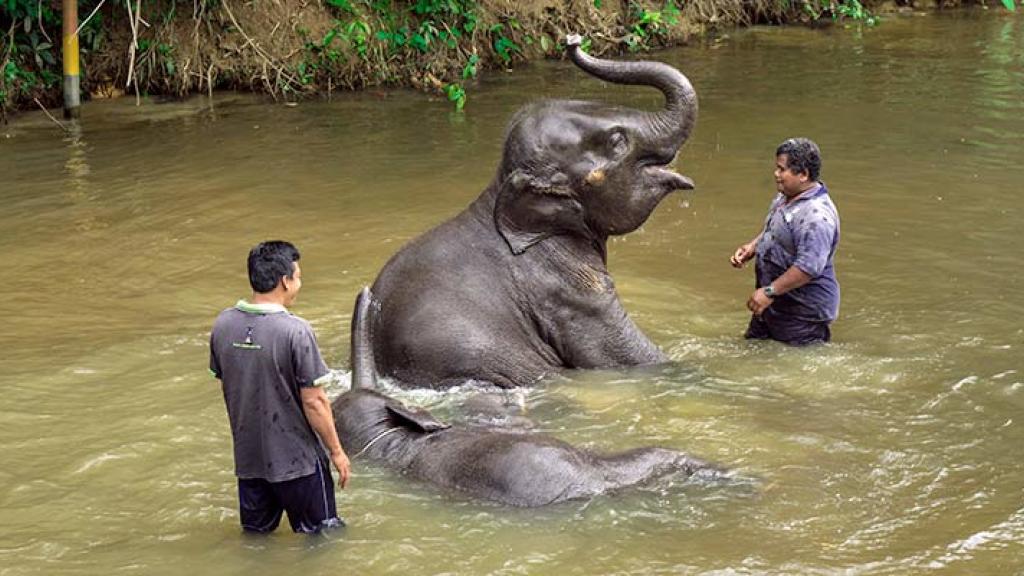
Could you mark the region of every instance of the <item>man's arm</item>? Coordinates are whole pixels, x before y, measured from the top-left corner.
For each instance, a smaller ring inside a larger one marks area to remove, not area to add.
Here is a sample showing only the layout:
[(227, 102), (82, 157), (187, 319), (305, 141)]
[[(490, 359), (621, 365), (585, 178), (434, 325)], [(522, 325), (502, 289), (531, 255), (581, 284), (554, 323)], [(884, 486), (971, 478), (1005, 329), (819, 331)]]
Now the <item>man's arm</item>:
[(755, 255), (757, 245), (762, 237), (763, 231), (749, 242), (738, 247), (730, 259), (731, 265), (736, 268), (742, 268), (745, 263)]
[[(780, 276), (770, 283), (776, 297), (809, 283), (813, 278), (795, 265), (789, 268)], [(748, 301), (747, 306), (755, 315), (760, 315), (771, 305), (773, 298), (766, 295), (763, 287), (754, 291)]]
[(347, 484), (350, 473), (350, 463), (338, 437), (329, 401), (323, 388), (318, 386), (301, 387), (301, 395), (303, 410), (311, 426), (329, 451), (330, 458), (339, 473), (339, 487), (344, 489)]

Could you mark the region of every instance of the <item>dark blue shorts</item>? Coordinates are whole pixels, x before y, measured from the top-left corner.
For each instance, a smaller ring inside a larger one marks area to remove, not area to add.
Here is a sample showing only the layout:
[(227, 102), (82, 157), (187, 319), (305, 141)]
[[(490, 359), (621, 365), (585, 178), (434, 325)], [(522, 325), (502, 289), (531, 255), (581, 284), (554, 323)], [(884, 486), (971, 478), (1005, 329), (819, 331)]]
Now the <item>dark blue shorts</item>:
[(326, 528), (345, 526), (344, 522), (337, 516), (333, 483), (326, 460), (318, 460), (316, 470), (313, 474), (281, 482), (271, 482), (261, 479), (238, 479), (238, 486), (241, 524), (245, 531), (269, 534), (278, 527), (283, 512), (287, 512), (290, 525), (295, 533), (317, 533)]
[(829, 322), (810, 322), (777, 314), (769, 306), (760, 317), (752, 316), (744, 337), (750, 339), (771, 339), (797, 346), (828, 342), (831, 338)]

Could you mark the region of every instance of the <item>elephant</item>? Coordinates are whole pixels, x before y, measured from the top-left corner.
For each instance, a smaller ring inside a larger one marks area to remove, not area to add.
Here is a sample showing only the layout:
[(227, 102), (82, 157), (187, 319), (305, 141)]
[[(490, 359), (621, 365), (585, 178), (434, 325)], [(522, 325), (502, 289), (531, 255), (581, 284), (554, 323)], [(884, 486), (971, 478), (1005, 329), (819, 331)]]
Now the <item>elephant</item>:
[(544, 100), (525, 105), (510, 122), (498, 171), (490, 184), (465, 210), (406, 244), (386, 262), (371, 288), (379, 304), (372, 335), (378, 371), (409, 386), (443, 388), (471, 379), (508, 388), (529, 385), (562, 369), (623, 367), (664, 363), (668, 358), (632, 321), (619, 299), (607, 266), (607, 238), (639, 228), (668, 193), (694, 187), (692, 180), (669, 168), (697, 121), (697, 96), (688, 79), (674, 67), (655, 61), (613, 61), (590, 56), (580, 49), (580, 37), (570, 37), (568, 50), (573, 63), (592, 75), (614, 83), (655, 86), (665, 94), (665, 108), (651, 112), (574, 100)]
[(369, 289), (364, 289), (357, 299), (352, 321), (352, 387), (332, 401), (332, 411), (339, 439), (353, 460), (369, 459), (408, 476), (481, 499), (516, 507), (537, 507), (575, 499), (587, 498), (673, 473), (689, 476), (694, 474), (714, 478), (722, 475), (720, 468), (673, 450), (650, 447), (604, 456), (577, 448), (552, 436), (474, 426), (452, 426), (441, 422), (425, 410), (411, 408), (375, 389), (377, 384), (368, 314), (372, 304)]

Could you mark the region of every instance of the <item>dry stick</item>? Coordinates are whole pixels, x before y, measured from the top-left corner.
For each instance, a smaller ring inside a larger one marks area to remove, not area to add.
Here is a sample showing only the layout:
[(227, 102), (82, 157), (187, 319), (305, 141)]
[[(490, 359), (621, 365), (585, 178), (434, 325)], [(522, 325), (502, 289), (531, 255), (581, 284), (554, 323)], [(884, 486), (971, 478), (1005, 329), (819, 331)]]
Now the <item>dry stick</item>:
[(43, 25), (42, 12), (41, 8), (42, 0), (38, 0), (37, 7), (38, 25), (43, 35), (46, 39), (52, 46), (53, 40), (49, 36), (46, 31)]
[[(278, 72), (278, 83), (283, 75), (290, 85), (295, 84), (300, 84), (296, 78), (272, 61), (269, 57), (250, 36), (247, 35), (231, 11), (228, 0), (224, 0), (221, 5), (228, 15), (237, 30), (247, 41), (241, 48), (251, 45), (258, 55), (265, 61), (264, 68), (264, 77), (265, 81), (269, 86), (269, 77), (266, 73), (266, 65), (268, 64)], [(271, 94), (276, 99), (276, 94), (271, 86)]]
[[(133, 15), (130, 0), (125, 0), (126, 5), (129, 15), (129, 22), (133, 38), (129, 48), (129, 65), (128, 76), (126, 82), (126, 89), (132, 85), (134, 76), (135, 56), (138, 44), (137, 26), (137, 22)], [(136, 87), (136, 94), (138, 92)], [(138, 106), (138, 97), (137, 104)]]
[[(136, 0), (136, 4), (134, 17), (135, 19), (133, 29), (133, 43), (137, 51), (138, 45), (138, 33), (140, 29), (140, 23), (144, 23), (149, 28), (149, 24), (142, 20), (141, 15), (141, 0)], [(136, 98), (136, 105), (141, 106), (140, 90), (137, 75), (137, 73), (133, 72), (133, 82)], [(134, 57), (132, 63), (134, 66)]]
[(101, 0), (94, 10), (83, 20), (76, 30), (75, 35), (77, 36), (79, 33), (88, 23), (95, 15), (103, 5), (106, 0)]
[(51, 120), (65, 132), (67, 133), (71, 130), (53, 116), (52, 116), (42, 103), (37, 98), (33, 98), (34, 102), (41, 108), (46, 115)]
[(134, 84), (137, 106), (141, 105), (138, 80), (135, 74), (135, 56), (138, 46), (138, 34), (140, 23), (150, 27), (149, 23), (141, 18), (141, 0), (137, 0), (134, 16), (131, 7), (130, 0), (125, 0), (129, 15), (133, 38), (132, 42), (129, 48), (129, 70), (126, 88)]
[[(13, 20), (12, 21), (8, 34), (8, 39), (5, 56), (0, 64), (0, 72), (5, 71), (14, 45), (14, 32), (17, 22)], [(0, 76), (1, 80), (4, 76)]]
[(194, 4), (193, 9), (193, 16), (195, 24), (193, 31), (193, 53), (196, 57), (197, 63), (197, 68), (200, 72), (198, 75), (200, 79), (198, 83), (199, 90), (201, 90), (203, 77), (201, 73), (202, 69), (201, 65), (202, 59), (200, 48), (199, 27), (205, 11), (205, 3), (200, 3), (199, 0), (193, 0)]

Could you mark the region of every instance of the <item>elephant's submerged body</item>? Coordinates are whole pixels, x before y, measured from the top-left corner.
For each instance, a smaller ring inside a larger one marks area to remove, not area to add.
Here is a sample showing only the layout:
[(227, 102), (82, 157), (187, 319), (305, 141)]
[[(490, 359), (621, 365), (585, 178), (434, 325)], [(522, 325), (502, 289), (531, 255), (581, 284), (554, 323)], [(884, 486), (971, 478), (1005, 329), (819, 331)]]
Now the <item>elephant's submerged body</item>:
[(565, 368), (591, 368), (640, 365), (666, 361), (665, 355), (634, 324), (620, 302), (606, 266), (606, 238), (638, 229), (667, 193), (692, 187), (692, 181), (667, 168), (693, 127), (696, 117), (696, 96), (686, 77), (673, 68), (657, 62), (613, 62), (591, 58), (573, 47), (573, 61), (592, 74), (609, 81), (656, 86), (667, 96), (665, 110), (649, 112), (602, 106), (590, 102), (549, 100), (530, 104), (512, 119), (497, 177), (466, 210), (406, 245), (385, 265), (372, 288), (380, 305), (372, 336), (378, 371), (412, 386), (446, 387), (471, 378), (509, 387), (531, 384), (546, 374)]
[[(688, 476), (701, 470), (710, 470), (706, 464), (676, 451), (659, 448), (642, 448), (614, 455), (604, 456), (581, 450), (552, 437), (536, 434), (519, 434), (478, 429), (440, 431), (436, 439), (429, 439), (424, 453), (429, 455), (414, 461), (408, 471), (419, 478), (434, 481), (447, 488), (470, 493), (477, 497), (513, 506), (536, 507), (574, 499), (589, 498), (618, 489), (645, 483), (668, 474), (677, 473)], [(463, 462), (463, 466), (452, 468), (437, 464), (445, 460)], [(440, 459), (433, 457), (435, 448)]]
[[(379, 463), (401, 474), (481, 499), (519, 507), (537, 507), (575, 499), (593, 497), (613, 490), (643, 483), (667, 474), (676, 473), (688, 476), (701, 470), (714, 470), (705, 463), (672, 450), (657, 448), (643, 448), (609, 456), (604, 456), (581, 450), (553, 437), (540, 434), (511, 432), (472, 426), (431, 429), (422, 427), (415, 419), (434, 419), (428, 413), (411, 411), (392, 398), (369, 390), (352, 390), (342, 395), (334, 404), (334, 413), (340, 437), (349, 450), (368, 448), (359, 456)], [(352, 413), (382, 415), (370, 436), (353, 429), (350, 423), (361, 420)], [(408, 413), (404, 416), (397, 416), (395, 410)], [(378, 435), (380, 440), (369, 444)]]
[(667, 474), (691, 475), (702, 471), (715, 476), (718, 468), (674, 450), (659, 448), (643, 448), (606, 456), (579, 449), (548, 435), (500, 430), (478, 426), (447, 427), (426, 411), (410, 409), (398, 401), (374, 390), (373, 350), (368, 338), (367, 313), (370, 306), (370, 292), (365, 290), (359, 297), (353, 319), (353, 388), (332, 402), (338, 436), (349, 453), (378, 462), (397, 472), (449, 489), (487, 500), (513, 506), (533, 507), (593, 496), (642, 483)]

